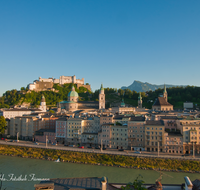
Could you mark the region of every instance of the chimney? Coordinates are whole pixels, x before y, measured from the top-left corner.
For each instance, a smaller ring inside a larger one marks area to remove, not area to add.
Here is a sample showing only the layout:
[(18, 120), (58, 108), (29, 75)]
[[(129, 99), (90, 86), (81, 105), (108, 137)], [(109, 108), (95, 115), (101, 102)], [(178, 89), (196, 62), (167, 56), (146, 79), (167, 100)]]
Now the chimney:
[(193, 185), (190, 179), (188, 179), (190, 178), (186, 176), (184, 177), (185, 183), (185, 190), (192, 190), (193, 186)]
[(162, 185), (160, 181), (157, 181), (156, 184), (156, 190), (162, 190)]
[(104, 175), (104, 178), (103, 176), (101, 180), (102, 186), (102, 190), (106, 190), (107, 188), (107, 179)]

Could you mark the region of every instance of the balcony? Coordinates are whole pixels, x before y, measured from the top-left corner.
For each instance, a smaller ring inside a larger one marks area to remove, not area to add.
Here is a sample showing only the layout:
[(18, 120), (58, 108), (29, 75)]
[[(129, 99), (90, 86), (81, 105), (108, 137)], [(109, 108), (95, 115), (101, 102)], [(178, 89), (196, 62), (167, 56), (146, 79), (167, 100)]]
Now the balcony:
[(82, 134), (81, 133), (81, 131), (77, 129), (74, 129), (73, 134), (78, 135)]

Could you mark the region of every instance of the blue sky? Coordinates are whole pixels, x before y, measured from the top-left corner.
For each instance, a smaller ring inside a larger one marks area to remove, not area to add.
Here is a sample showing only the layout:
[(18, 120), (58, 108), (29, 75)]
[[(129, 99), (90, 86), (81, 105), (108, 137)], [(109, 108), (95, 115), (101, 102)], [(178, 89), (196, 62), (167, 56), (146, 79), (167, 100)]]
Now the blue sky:
[(138, 80), (155, 84), (160, 84), (193, 85), (199, 86), (200, 56), (200, 0), (187, 1), (167, 0), (143, 0), (139, 1), (129, 0), (48, 0), (0, 0), (0, 62), (1, 70), (0, 79), (1, 83), (0, 88), (0, 96), (7, 90), (18, 89), (31, 83), (40, 76), (43, 78), (53, 77), (58, 79), (60, 75), (70, 76), (75, 75), (79, 78), (85, 78), (85, 82), (90, 83), (93, 91), (99, 88), (102, 82), (105, 87), (119, 88), (130, 85), (134, 80)]

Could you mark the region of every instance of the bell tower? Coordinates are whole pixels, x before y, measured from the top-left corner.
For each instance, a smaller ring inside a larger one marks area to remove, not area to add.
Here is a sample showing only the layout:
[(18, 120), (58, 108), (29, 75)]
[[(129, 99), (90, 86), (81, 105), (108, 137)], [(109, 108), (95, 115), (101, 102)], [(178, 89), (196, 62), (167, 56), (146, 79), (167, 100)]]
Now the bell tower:
[(163, 96), (168, 103), (168, 94), (167, 93), (165, 83), (164, 86)]
[(102, 83), (101, 86), (99, 93), (99, 109), (105, 109), (105, 97), (103, 85)]
[(142, 101), (141, 92), (139, 92), (138, 103), (138, 108), (142, 108)]
[(46, 101), (44, 95), (42, 95), (40, 106), (40, 109), (44, 112), (46, 112), (47, 108), (46, 105)]

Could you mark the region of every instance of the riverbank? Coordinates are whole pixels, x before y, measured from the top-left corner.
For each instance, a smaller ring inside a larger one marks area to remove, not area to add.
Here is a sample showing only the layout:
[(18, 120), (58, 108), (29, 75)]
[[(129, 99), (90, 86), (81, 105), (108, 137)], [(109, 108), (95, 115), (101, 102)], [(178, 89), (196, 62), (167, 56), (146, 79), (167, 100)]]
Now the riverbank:
[(77, 152), (61, 150), (46, 149), (36, 148), (23, 147), (10, 145), (0, 145), (0, 154), (2, 155), (15, 156), (27, 158), (31, 158), (47, 160), (57, 160), (59, 157), (62, 162), (80, 163), (96, 165), (111, 166), (129, 168), (149, 170), (161, 170), (166, 171), (181, 172), (200, 173), (200, 161), (184, 160), (171, 159), (151, 158), (145, 158), (129, 156), (119, 155), (99, 154), (93, 153)]

